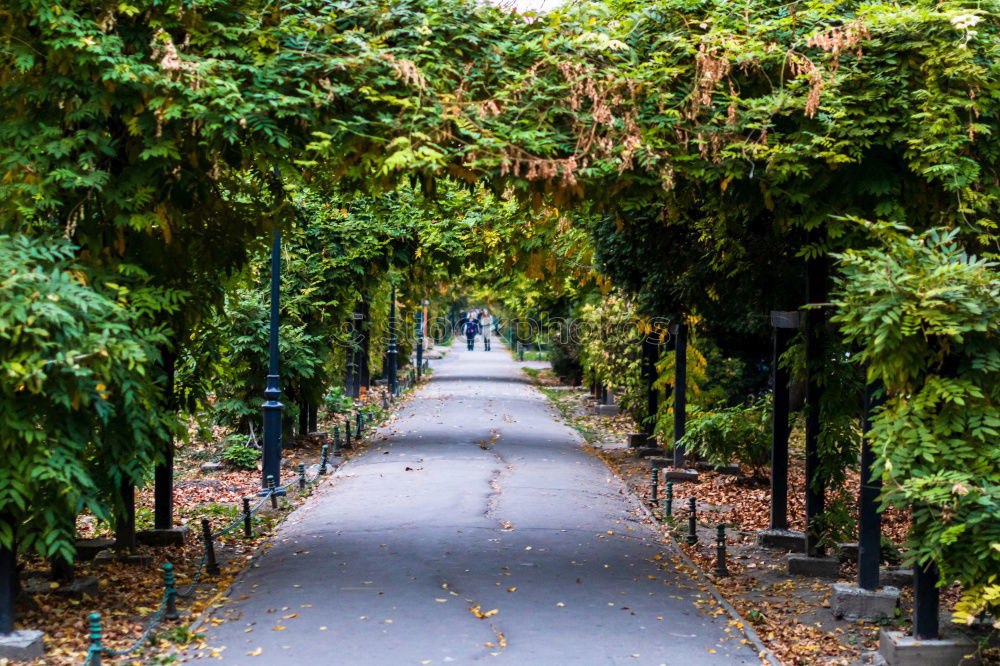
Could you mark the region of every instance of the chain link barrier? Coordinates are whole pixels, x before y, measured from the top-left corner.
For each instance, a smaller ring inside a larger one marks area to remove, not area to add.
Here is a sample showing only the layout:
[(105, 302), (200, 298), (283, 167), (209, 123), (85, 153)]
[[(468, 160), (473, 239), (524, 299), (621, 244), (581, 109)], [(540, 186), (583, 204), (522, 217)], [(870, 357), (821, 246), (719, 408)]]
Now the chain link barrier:
[[(97, 613), (89, 614), (89, 625), (90, 644), (84, 666), (102, 666), (102, 656), (119, 657), (126, 656), (138, 650), (149, 638), (163, 619), (168, 609), (172, 607), (171, 598), (188, 598), (193, 594), (208, 564), (209, 550), (203, 538), (202, 555), (192, 581), (185, 591), (175, 590), (172, 581), (172, 573), (169, 575), (159, 607), (140, 637), (127, 648), (116, 650), (102, 645), (101, 640), (102, 635), (101, 616)], [(288, 490), (294, 486), (309, 488), (326, 474), (327, 456), (324, 450), (323, 461), (315, 475), (307, 477), (303, 471), (292, 481), (282, 486), (267, 488), (256, 505), (248, 512), (251, 519), (266, 503), (276, 497), (286, 495)], [(210, 538), (215, 539), (228, 535), (244, 525), (248, 516), (247, 512), (240, 512), (239, 517), (223, 529), (211, 534)]]

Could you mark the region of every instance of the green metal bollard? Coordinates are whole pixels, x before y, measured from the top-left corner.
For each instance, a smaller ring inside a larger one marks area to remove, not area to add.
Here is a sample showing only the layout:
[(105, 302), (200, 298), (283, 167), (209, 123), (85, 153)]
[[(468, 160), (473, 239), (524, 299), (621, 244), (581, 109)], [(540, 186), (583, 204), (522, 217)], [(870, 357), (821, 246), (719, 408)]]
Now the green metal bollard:
[(360, 439), (362, 437), (363, 431), (362, 415), (360, 410), (356, 410), (356, 430), (355, 434), (356, 438)]
[(688, 501), (688, 533), (686, 539), (686, 543), (689, 545), (696, 545), (698, 540), (696, 530), (696, 498), (692, 496)]
[(305, 465), (301, 461), (298, 465), (299, 477), (298, 482), (299, 490), (304, 491), (306, 487), (306, 482)]
[(351, 420), (348, 415), (345, 419), (345, 448), (351, 448)]
[(655, 466), (651, 470), (651, 500), (654, 506), (657, 504), (659, 495), (659, 484), (660, 468)]
[(203, 545), (205, 550), (206, 560), (206, 572), (211, 576), (218, 576), (221, 572), (216, 557), (209, 519), (203, 518), (201, 522), (203, 535)]
[(334, 424), (334, 455), (338, 455), (337, 454), (341, 448), (341, 439), (340, 428), (338, 424)]
[(725, 577), (729, 575), (728, 572), (726, 557), (726, 547), (725, 524), (718, 524), (717, 529), (716, 564), (714, 570), (715, 575), (719, 577)]
[(164, 573), (164, 586), (165, 604), (164, 619), (171, 621), (179, 620), (179, 614), (176, 607), (176, 583), (173, 565), (169, 561), (163, 565)]
[(664, 520), (672, 516), (673, 496), (673, 489), (674, 481), (667, 481), (664, 499), (664, 507), (663, 516)]
[(273, 475), (267, 475), (267, 481), (271, 505), (273, 509), (278, 509), (278, 498), (276, 492), (274, 477)]
[(253, 537), (252, 522), (252, 518), (250, 506), (250, 498), (246, 497), (242, 497), (243, 506), (244, 536), (249, 539)]
[(101, 643), (102, 634), (101, 615), (95, 612), (88, 616), (89, 621), (90, 641), (88, 652), (87, 662), (88, 666), (101, 666), (102, 662), (102, 654), (104, 649)]
[(328, 459), (329, 449), (328, 445), (323, 445), (322, 450), (322, 455), (320, 467), (319, 472), (320, 475), (325, 475), (327, 472)]

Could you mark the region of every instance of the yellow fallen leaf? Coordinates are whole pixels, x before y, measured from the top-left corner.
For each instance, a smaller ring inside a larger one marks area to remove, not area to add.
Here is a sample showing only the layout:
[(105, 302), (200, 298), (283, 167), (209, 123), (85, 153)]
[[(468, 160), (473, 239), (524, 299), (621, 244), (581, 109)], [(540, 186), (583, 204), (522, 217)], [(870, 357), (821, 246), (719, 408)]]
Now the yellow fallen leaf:
[(498, 636), (498, 643), (500, 648), (504, 648), (507, 646), (507, 642), (505, 636), (502, 632), (499, 632), (497, 636)]
[(293, 619), (298, 617), (300, 615), (297, 613), (290, 613), (292, 614), (285, 615), (284, 614), (283, 619)]
[(507, 589), (507, 592), (512, 593), (516, 591), (517, 589), (517, 587), (512, 587)]
[(273, 630), (277, 631), (284, 630), (287, 628), (283, 625), (277, 625), (273, 627)]
[(499, 609), (492, 609), (482, 614), (482, 618), (487, 618), (495, 615), (499, 613)]
[(260, 646), (254, 650), (246, 653), (249, 656), (259, 656), (262, 654), (263, 650)]
[(321, 631), (325, 631), (327, 630), (327, 626), (322, 626), (318, 629)]

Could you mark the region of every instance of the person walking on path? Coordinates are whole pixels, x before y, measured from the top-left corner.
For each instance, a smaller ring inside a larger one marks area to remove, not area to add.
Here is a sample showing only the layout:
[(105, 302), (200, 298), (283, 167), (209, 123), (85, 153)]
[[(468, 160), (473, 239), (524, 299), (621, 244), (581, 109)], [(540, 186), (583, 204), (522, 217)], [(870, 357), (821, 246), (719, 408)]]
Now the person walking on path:
[(475, 339), (478, 332), (479, 325), (476, 319), (470, 317), (465, 325), (465, 333), (467, 341), (467, 347), (468, 351), (474, 351)]
[(484, 347), (484, 351), (491, 351), (491, 334), (494, 324), (492, 315), (490, 314), (488, 310), (484, 310), (480, 313), (479, 322), (479, 326), (483, 337)]

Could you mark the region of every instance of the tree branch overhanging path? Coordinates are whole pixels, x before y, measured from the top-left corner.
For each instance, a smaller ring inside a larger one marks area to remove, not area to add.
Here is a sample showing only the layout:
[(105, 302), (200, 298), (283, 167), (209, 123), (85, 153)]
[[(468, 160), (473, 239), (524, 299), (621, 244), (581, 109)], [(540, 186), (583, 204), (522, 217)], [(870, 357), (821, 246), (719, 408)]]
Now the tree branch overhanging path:
[(728, 617), (705, 616), (692, 605), (710, 594), (672, 564), (669, 551), (601, 461), (583, 452), (577, 433), (558, 421), (542, 396), (524, 382), (515, 364), (501, 348), (488, 353), (454, 350), (438, 364), (434, 377), (376, 436), (376, 445), (340, 469), (333, 481), (290, 517), (269, 548), (238, 578), (225, 603), (210, 623), (205, 643), (226, 661), (246, 663), (250, 654), (277, 664), (321, 663), (335, 652), (340, 663), (464, 663), (493, 657), (512, 663), (757, 663), (756, 655), (739, 632), (726, 632)]

